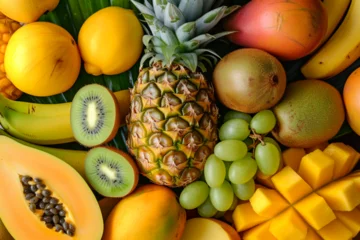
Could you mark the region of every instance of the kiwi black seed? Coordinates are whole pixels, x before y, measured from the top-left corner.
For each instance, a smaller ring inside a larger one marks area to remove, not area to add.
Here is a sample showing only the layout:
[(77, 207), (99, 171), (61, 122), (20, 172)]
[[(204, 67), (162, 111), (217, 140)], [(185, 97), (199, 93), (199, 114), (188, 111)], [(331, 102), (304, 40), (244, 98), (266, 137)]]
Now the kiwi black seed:
[(97, 147), (91, 149), (86, 156), (85, 165), (85, 173), (88, 180), (92, 187), (100, 194), (106, 197), (124, 197), (133, 191), (137, 185), (139, 176), (138, 168), (132, 158), (126, 153), (111, 147)]
[(104, 144), (114, 138), (120, 126), (120, 116), (118, 103), (113, 93), (107, 88), (98, 84), (90, 84), (83, 87), (75, 94), (71, 107), (71, 123), (72, 131), (76, 140), (81, 144), (87, 147), (92, 147)]
[[(53, 196), (53, 191), (47, 188), (46, 184), (44, 184), (42, 179), (38, 178), (33, 178), (29, 176), (20, 176), (20, 181), (22, 184), (24, 197), (29, 207), (29, 210), (38, 216), (40, 221), (44, 222), (45, 226), (57, 232), (61, 232), (70, 236), (74, 236), (75, 232), (75, 227), (66, 217), (66, 211), (64, 208), (63, 203), (61, 203), (59, 199)], [(69, 229), (65, 230), (60, 224), (65, 224), (65, 222)], [(37, 187), (40, 183), (42, 187)]]

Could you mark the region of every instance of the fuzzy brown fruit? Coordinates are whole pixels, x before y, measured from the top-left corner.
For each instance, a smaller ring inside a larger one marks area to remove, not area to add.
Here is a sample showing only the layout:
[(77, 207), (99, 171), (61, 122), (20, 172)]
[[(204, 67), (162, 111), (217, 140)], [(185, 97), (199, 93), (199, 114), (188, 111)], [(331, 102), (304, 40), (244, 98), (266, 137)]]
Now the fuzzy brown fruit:
[(272, 109), (277, 119), (277, 125), (272, 132), (277, 141), (288, 147), (309, 148), (333, 138), (339, 131), (345, 119), (345, 112), (341, 96), (337, 89), (331, 85), (323, 81), (317, 80), (301, 80), (289, 84), (282, 100)]
[(284, 93), (286, 86), (286, 73), (281, 63), (273, 56), (261, 50), (252, 48), (244, 48), (232, 52), (225, 56), (217, 65), (213, 74), (213, 80), (217, 96), (221, 103), (233, 110), (248, 113), (255, 113), (272, 107), (280, 100)]

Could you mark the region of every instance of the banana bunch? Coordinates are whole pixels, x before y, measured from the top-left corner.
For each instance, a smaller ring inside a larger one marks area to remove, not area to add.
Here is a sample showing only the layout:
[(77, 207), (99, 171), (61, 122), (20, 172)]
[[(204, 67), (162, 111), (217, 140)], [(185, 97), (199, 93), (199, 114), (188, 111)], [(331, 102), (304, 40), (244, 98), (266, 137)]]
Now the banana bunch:
[[(328, 14), (328, 30), (323, 42), (324, 43), (309, 60), (309, 61), (302, 66), (301, 71), (307, 79), (327, 79), (338, 74), (346, 69), (360, 57), (360, 32), (359, 28), (360, 18), (360, 0), (324, 0), (323, 2)], [(340, 23), (340, 22), (346, 13), (344, 20)], [(335, 32), (334, 31), (339, 24), (339, 26)]]
[[(75, 141), (71, 127), (70, 116), (71, 102), (56, 104), (41, 104), (17, 101), (10, 100), (1, 95), (0, 96), (0, 124), (4, 130), (12, 136), (30, 143), (33, 143), (43, 145), (52, 145), (73, 142)], [(114, 93), (118, 101), (120, 106), (124, 106), (120, 110), (122, 120), (121, 123), (125, 124), (125, 117), (128, 113), (130, 102), (130, 95), (129, 90), (123, 90)]]

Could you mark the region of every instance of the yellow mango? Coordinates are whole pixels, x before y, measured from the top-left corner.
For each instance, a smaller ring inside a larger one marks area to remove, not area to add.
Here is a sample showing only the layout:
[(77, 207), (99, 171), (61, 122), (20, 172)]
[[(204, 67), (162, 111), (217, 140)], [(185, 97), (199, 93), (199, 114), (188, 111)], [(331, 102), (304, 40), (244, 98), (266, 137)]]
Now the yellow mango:
[(334, 182), (328, 185), (317, 191), (318, 194), (324, 198), (329, 205), (333, 210), (342, 211), (351, 211), (360, 204), (360, 192), (355, 184), (351, 179)]
[(349, 212), (334, 211), (337, 218), (338, 219), (353, 233), (353, 236), (351, 237), (355, 237), (360, 231), (360, 210), (357, 208), (355, 208), (355, 209)]
[(233, 213), (233, 220), (235, 227), (238, 232), (246, 230), (270, 219), (271, 218), (261, 216), (256, 213), (253, 209), (249, 201), (245, 203), (242, 203), (238, 205), (235, 209)]
[(263, 185), (270, 188), (275, 188), (274, 184), (272, 183), (271, 178), (273, 176), (268, 176), (263, 174), (261, 171), (257, 171), (256, 178), (257, 182), (258, 182)]
[(272, 177), (271, 180), (275, 187), (281, 194), (283, 196), (291, 203), (293, 203), (297, 201), (312, 192), (312, 189), (291, 167), (287, 166), (284, 168), (277, 174)]
[(302, 148), (289, 148), (282, 152), (282, 158), (284, 162), (285, 165), (291, 167), (293, 170), (298, 171), (298, 170), (301, 160), (306, 154), (305, 150)]
[(243, 236), (243, 240), (277, 240), (272, 234), (269, 230), (271, 222), (272, 221), (268, 221), (266, 222), (261, 224), (245, 232)]
[(329, 206), (324, 199), (315, 193), (312, 193), (312, 194), (305, 198), (300, 201), (294, 205), (295, 208), (300, 214), (307, 222), (307, 223), (311, 225), (314, 229), (319, 230), (328, 224), (336, 218), (335, 214)]
[(310, 227), (308, 227), (308, 230), (305, 240), (322, 240), (320, 236)]
[(330, 144), (326, 141), (309, 148), (305, 148), (304, 151), (305, 149), (306, 154), (310, 153), (318, 149), (323, 151), (323, 150)]
[(325, 240), (347, 240), (352, 239), (352, 233), (340, 220), (336, 219), (330, 223), (328, 224), (318, 231), (318, 234)]
[(288, 204), (276, 190), (260, 188), (255, 191), (254, 195), (250, 198), (250, 202), (252, 207), (257, 214), (264, 217), (268, 217), (270, 218), (275, 216), (285, 209), (285, 208), (289, 207), (289, 202)]
[(331, 143), (324, 151), (325, 155), (326, 154), (335, 160), (335, 164), (334, 171), (333, 179), (336, 179), (344, 176), (350, 172), (351, 171), (351, 167), (355, 161), (355, 156), (356, 158), (357, 153), (353, 148), (344, 144), (344, 143), (339, 142), (337, 143)]
[(276, 239), (281, 240), (301, 240), (305, 239), (306, 235), (307, 235), (308, 227), (307, 225), (293, 208), (292, 208), (287, 209), (287, 210), (271, 220), (270, 228), (270, 232), (274, 235)]
[(322, 152), (322, 151), (318, 149), (310, 153), (303, 157), (300, 164), (298, 174), (314, 189), (316, 189), (331, 181), (332, 179), (334, 168), (334, 160), (327, 155)]

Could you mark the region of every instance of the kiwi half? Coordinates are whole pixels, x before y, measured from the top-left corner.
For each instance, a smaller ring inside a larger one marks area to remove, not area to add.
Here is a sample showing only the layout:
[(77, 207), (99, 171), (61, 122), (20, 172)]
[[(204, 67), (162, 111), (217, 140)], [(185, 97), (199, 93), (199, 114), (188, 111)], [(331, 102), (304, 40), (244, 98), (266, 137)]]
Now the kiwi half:
[(123, 197), (131, 193), (137, 186), (139, 178), (139, 171), (134, 161), (127, 153), (112, 147), (95, 147), (88, 152), (85, 162), (85, 173), (88, 181), (95, 191), (106, 197)]
[(90, 84), (83, 87), (76, 93), (72, 102), (70, 118), (72, 130), (75, 139), (81, 144), (87, 147), (92, 147), (101, 145), (108, 142), (114, 138), (120, 126), (120, 116), (118, 103), (114, 95), (110, 90), (103, 86), (98, 84)]

